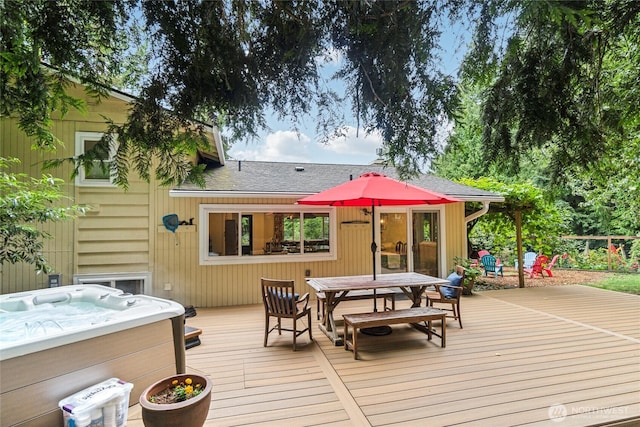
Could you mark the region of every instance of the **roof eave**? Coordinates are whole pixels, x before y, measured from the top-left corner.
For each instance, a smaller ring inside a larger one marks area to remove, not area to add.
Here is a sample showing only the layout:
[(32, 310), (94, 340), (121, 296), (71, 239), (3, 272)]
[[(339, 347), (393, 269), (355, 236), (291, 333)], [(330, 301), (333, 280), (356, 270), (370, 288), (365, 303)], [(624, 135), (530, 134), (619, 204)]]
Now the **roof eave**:
[[(231, 191), (197, 190), (187, 190), (173, 189), (168, 192), (171, 197), (204, 198), (236, 198), (240, 197), (251, 198), (301, 198), (314, 194), (316, 193), (286, 192), (258, 192), (236, 191)], [(464, 196), (456, 195), (454, 196), (464, 202), (504, 202), (504, 198), (497, 196)]]
[(261, 192), (229, 191), (198, 190), (184, 190), (174, 189), (169, 191), (169, 195), (172, 197), (194, 197), (198, 198), (202, 197), (219, 198), (236, 198), (240, 197), (253, 198), (300, 198), (308, 196), (315, 193), (299, 193), (277, 192)]

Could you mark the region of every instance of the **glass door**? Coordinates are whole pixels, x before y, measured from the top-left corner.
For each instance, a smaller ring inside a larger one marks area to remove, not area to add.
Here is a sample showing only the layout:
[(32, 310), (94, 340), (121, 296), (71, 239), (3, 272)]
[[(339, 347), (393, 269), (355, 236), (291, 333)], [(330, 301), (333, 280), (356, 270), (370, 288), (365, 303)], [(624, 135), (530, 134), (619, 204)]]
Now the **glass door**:
[(412, 215), (413, 229), (413, 271), (435, 277), (439, 277), (439, 271), (438, 267), (439, 263), (438, 257), (439, 249), (439, 217), (437, 212), (418, 211), (414, 211)]
[(380, 244), (379, 258), (381, 267), (380, 270), (381, 274), (388, 273), (408, 272), (407, 254), (408, 237), (407, 226), (407, 215), (405, 211), (400, 212), (381, 212), (379, 216)]

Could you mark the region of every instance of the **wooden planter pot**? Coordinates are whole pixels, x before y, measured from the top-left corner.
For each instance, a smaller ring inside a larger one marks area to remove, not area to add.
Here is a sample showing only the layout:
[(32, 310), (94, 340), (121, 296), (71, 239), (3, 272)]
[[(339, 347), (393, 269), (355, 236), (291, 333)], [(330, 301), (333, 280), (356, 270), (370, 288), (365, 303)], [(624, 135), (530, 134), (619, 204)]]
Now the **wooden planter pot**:
[[(180, 427), (184, 426), (197, 427), (202, 427), (206, 419), (210, 406), (212, 385), (210, 380), (206, 377), (194, 374), (178, 374), (163, 379), (153, 384), (143, 391), (139, 398), (139, 402), (141, 406), (143, 423), (147, 427)], [(171, 386), (173, 380), (177, 380), (182, 383), (186, 378), (191, 378), (194, 384), (198, 383), (204, 385), (204, 390), (199, 395), (184, 401), (176, 403), (164, 404), (157, 404), (149, 402), (149, 397), (154, 395)]]

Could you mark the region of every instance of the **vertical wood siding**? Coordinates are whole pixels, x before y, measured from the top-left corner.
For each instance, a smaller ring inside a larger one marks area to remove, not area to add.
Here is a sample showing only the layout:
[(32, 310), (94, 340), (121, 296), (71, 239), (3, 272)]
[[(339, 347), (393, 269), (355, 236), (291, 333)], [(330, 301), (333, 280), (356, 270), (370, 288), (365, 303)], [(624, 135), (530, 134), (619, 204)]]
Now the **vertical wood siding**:
[[(260, 303), (259, 283), (260, 277), (294, 279), (300, 292), (311, 292), (305, 281), (305, 270), (310, 270), (311, 276), (323, 276), (371, 274), (372, 264), (370, 248), (371, 234), (370, 224), (340, 224), (345, 221), (368, 220), (357, 208), (340, 208), (336, 210), (338, 242), (336, 261), (266, 263), (237, 265), (199, 265), (198, 247), (199, 243), (199, 205), (204, 204), (294, 204), (294, 199), (254, 199), (178, 198), (170, 197), (165, 189), (156, 189), (156, 249), (153, 262), (154, 266), (153, 295), (175, 300), (186, 305), (192, 304), (201, 307), (217, 307)], [(466, 233), (464, 225), (464, 203), (446, 205), (445, 212), (446, 252), (447, 270), (452, 269), (454, 256), (464, 256), (466, 249)], [(196, 227), (180, 232), (180, 226), (175, 236), (161, 227), (161, 217), (171, 213), (177, 214), (180, 220), (194, 219)], [(171, 291), (164, 290), (165, 284), (171, 284)], [(175, 245), (175, 237), (180, 244)]]
[(467, 257), (467, 244), (466, 225), (464, 221), (465, 216), (464, 203), (452, 203), (445, 205), (445, 210), (446, 254), (447, 271), (442, 273), (446, 275), (454, 269), (454, 257)]

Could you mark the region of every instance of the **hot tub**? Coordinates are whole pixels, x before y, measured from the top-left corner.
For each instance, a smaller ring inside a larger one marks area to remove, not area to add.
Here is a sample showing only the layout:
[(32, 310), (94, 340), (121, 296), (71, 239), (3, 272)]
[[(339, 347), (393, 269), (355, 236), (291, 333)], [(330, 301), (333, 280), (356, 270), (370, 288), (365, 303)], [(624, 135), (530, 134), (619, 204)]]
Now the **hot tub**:
[(175, 302), (144, 295), (132, 295), (113, 288), (97, 285), (73, 285), (5, 295), (0, 297), (0, 426), (22, 425), (27, 426), (62, 426), (62, 417), (57, 402), (80, 390), (113, 377), (135, 384), (129, 402), (136, 403), (139, 395), (148, 385), (168, 375), (185, 372), (184, 307)]

